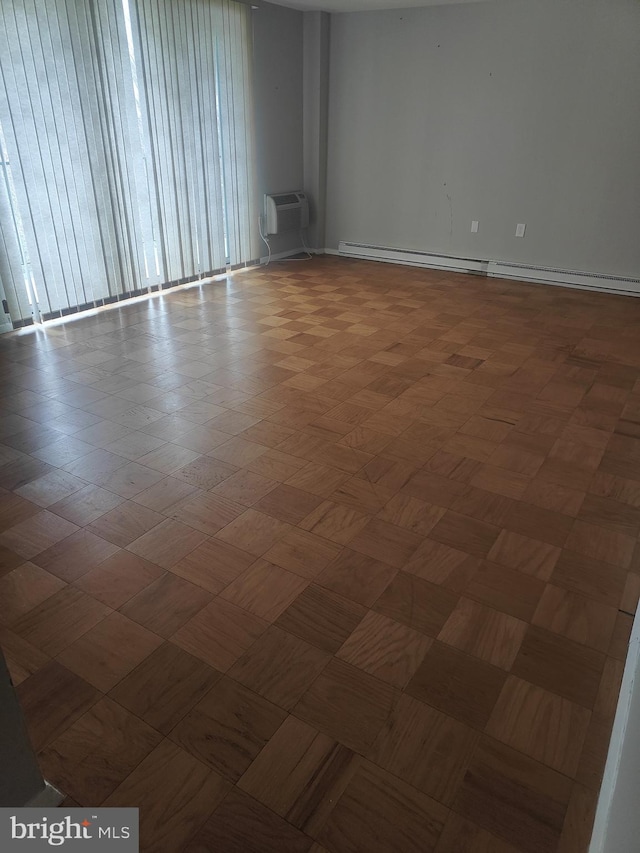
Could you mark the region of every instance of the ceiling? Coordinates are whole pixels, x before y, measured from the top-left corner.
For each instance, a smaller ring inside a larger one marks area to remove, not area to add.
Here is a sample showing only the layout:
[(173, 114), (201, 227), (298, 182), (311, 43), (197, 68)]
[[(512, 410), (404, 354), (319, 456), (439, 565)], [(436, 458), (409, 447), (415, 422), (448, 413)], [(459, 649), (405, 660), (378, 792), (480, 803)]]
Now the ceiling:
[(438, 6), (477, 2), (486, 2), (486, 0), (268, 0), (281, 5), (305, 11), (351, 12), (372, 10), (391, 9), (403, 9), (413, 7)]

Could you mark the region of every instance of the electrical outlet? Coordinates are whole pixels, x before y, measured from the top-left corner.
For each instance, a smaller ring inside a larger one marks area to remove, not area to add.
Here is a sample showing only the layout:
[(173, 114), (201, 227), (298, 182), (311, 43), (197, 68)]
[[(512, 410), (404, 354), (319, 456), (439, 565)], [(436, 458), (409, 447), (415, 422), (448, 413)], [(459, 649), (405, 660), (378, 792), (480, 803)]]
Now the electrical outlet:
[(477, 233), (478, 231), (478, 226), (479, 224), (477, 220), (473, 220), (471, 223), (471, 232), (473, 233)]
[(522, 223), (518, 224), (517, 223), (515, 235), (517, 237), (524, 237), (525, 235), (526, 224)]

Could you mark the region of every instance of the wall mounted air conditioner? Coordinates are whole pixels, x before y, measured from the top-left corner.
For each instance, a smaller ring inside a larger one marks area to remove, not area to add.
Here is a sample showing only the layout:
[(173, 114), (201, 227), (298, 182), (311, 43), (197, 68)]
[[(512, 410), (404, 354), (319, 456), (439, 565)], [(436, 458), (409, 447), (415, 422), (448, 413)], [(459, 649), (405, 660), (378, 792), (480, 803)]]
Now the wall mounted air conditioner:
[(265, 211), (266, 235), (279, 234), (292, 231), (298, 231), (309, 226), (309, 207), (308, 200), (304, 192), (290, 192), (265, 195)]

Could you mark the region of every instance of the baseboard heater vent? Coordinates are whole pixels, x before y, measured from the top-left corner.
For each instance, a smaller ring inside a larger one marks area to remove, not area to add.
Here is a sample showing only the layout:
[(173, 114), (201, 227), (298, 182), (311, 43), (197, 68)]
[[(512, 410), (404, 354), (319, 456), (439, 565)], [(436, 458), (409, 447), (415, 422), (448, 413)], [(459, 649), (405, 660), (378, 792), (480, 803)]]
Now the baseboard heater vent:
[(487, 274), (487, 261), (440, 255), (423, 251), (392, 248), (359, 243), (345, 242), (340, 241), (339, 245), (338, 254), (348, 256), (385, 262), (441, 269), (452, 271), (482, 273)]
[[(552, 285), (556, 285), (636, 296), (640, 296), (640, 279), (606, 274), (600, 274), (555, 268), (543, 267), (492, 260), (472, 259), (413, 250), (400, 249), (361, 243), (340, 241), (337, 255), (458, 272), (481, 274), (490, 277), (511, 279)], [(332, 250), (324, 250), (330, 254)]]

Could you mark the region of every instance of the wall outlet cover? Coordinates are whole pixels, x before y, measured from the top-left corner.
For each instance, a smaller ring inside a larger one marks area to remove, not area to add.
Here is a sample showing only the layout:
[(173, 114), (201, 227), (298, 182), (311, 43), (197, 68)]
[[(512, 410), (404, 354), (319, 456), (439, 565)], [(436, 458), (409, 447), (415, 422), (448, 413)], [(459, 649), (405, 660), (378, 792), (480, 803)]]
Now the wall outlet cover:
[(471, 232), (473, 233), (477, 233), (478, 231), (478, 227), (479, 223), (476, 219), (471, 222)]
[(518, 237), (524, 237), (525, 233), (526, 225), (525, 223), (519, 223), (521, 224), (517, 224), (516, 229), (515, 236)]

